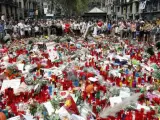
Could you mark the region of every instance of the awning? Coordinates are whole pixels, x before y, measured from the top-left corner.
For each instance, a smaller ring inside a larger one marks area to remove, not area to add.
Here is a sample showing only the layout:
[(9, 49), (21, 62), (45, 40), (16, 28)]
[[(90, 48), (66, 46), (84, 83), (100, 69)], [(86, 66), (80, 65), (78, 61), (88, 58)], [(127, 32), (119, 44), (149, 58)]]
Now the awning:
[(96, 7), (94, 8), (87, 13), (106, 13), (100, 9)]

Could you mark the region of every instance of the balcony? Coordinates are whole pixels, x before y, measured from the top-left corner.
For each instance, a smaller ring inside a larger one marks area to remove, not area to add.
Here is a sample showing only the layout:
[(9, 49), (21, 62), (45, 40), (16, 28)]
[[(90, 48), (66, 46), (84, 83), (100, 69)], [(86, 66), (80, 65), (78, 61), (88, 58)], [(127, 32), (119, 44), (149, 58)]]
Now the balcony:
[(122, 0), (120, 4), (123, 5), (127, 5), (133, 3), (134, 0), (129, 0), (129, 2), (126, 1), (128, 0)]
[(119, 6), (120, 6), (120, 0), (114, 0), (113, 3), (114, 5)]

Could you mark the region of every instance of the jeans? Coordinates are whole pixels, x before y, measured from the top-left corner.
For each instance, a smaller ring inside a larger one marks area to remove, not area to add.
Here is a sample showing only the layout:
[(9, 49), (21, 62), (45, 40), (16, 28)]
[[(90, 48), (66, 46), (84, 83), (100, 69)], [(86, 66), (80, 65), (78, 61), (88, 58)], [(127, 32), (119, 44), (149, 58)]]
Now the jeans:
[(132, 32), (132, 39), (135, 39), (136, 37), (136, 32)]

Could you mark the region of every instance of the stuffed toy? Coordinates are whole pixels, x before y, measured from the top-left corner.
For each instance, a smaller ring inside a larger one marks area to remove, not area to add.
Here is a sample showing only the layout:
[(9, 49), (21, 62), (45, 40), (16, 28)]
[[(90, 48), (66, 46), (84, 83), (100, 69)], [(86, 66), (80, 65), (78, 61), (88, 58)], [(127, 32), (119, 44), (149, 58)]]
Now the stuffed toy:
[(5, 115), (3, 112), (0, 112), (0, 120), (7, 120), (6, 116)]

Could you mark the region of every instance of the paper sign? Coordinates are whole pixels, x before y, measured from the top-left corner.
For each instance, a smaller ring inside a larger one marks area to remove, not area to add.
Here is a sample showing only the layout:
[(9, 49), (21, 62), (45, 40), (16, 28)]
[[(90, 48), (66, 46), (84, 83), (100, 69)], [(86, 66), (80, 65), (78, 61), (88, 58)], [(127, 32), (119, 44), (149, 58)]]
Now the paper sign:
[(46, 46), (55, 46), (55, 42), (48, 42), (50, 43), (46, 43)]
[(54, 46), (47, 46), (47, 50), (49, 54), (50, 59), (52, 62), (58, 59), (59, 59), (59, 55), (58, 55), (57, 51), (53, 50), (54, 48)]
[(57, 76), (60, 76), (62, 74), (62, 70), (61, 70), (57, 68), (53, 69), (41, 69), (44, 70), (44, 77), (49, 77), (48, 74), (49, 76), (48, 72), (50, 72)]
[(47, 103), (43, 103), (48, 112), (49, 116), (50, 114), (51, 116), (54, 111), (54, 109), (51, 103), (52, 102), (45, 102)]
[(114, 76), (121, 77), (121, 75), (118, 70), (110, 70), (109, 74), (112, 74)]
[(121, 89), (120, 94), (121, 99), (122, 98), (126, 98), (130, 97), (130, 93), (125, 91), (122, 91)]
[(24, 65), (25, 64), (17, 64), (18, 70), (19, 70), (23, 71)]
[(113, 106), (122, 102), (122, 98), (120, 97), (113, 97), (109, 98), (111, 106), (111, 107), (115, 107)]
[(138, 104), (137, 107), (138, 110), (145, 109), (143, 110), (150, 111), (150, 108), (147, 106), (142, 105)]
[(20, 79), (15, 79), (13, 80), (5, 80), (3, 81), (1, 91), (3, 91), (8, 88), (18, 89), (20, 85)]
[(76, 94), (70, 94), (72, 97), (75, 103), (76, 103), (78, 99), (79, 98), (74, 95)]
[(22, 116), (26, 119), (24, 120), (36, 120), (32, 118), (34, 117), (30, 115), (29, 115), (24, 115)]
[(87, 79), (93, 82), (95, 82), (99, 80), (96, 78), (90, 77)]
[(16, 116), (14, 117), (7, 119), (9, 120), (21, 120), (20, 116)]

